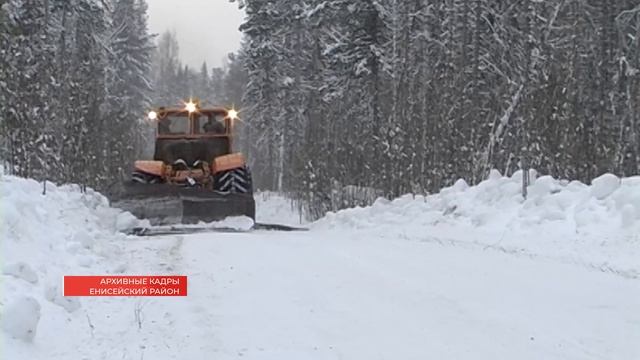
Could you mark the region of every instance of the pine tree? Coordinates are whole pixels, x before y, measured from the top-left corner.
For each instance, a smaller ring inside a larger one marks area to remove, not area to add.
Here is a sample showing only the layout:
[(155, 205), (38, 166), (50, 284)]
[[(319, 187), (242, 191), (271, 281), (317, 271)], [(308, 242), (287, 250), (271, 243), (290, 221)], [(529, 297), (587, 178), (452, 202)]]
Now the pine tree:
[(52, 132), (52, 125), (56, 120), (56, 104), (51, 95), (56, 93), (57, 85), (54, 78), (55, 50), (52, 44), (53, 35), (52, 30), (53, 25), (47, 1), (32, 1), (26, 6), (20, 1), (14, 0), (6, 3), (2, 9), (7, 12), (7, 24), (3, 26), (3, 30), (11, 32), (2, 35), (6, 45), (2, 49), (3, 76), (2, 83), (3, 113), (7, 117), (3, 119), (4, 138), (8, 140), (8, 151), (13, 170), (17, 175), (42, 179), (49, 177), (50, 167), (57, 162), (57, 158), (49, 156), (55, 151), (55, 138)]
[(203, 62), (199, 73), (196, 78), (197, 84), (197, 90), (196, 88), (197, 97), (202, 101), (207, 103), (211, 103), (211, 93), (212, 93), (210, 81), (209, 71), (206, 62)]
[(110, 38), (110, 51), (107, 89), (108, 93), (106, 118), (109, 124), (110, 136), (107, 145), (107, 164), (109, 173), (122, 174), (128, 170), (135, 159), (139, 157), (145, 149), (144, 145), (149, 146), (146, 141), (144, 123), (139, 120), (143, 118), (146, 109), (150, 106), (150, 93), (151, 89), (150, 80), (151, 58), (154, 47), (152, 38), (147, 29), (146, 16), (147, 4), (142, 0), (117, 0), (114, 5), (112, 16), (113, 20)]
[(243, 3), (246, 14), (246, 20), (241, 26), (241, 30), (249, 37), (245, 47), (246, 55), (246, 67), (249, 79), (243, 102), (252, 106), (245, 108), (245, 118), (250, 119), (251, 133), (249, 140), (253, 146), (248, 149), (249, 165), (255, 170), (254, 183), (258, 189), (274, 189), (277, 185), (278, 174), (276, 170), (278, 166), (276, 149), (273, 145), (276, 141), (279, 124), (274, 122), (273, 118), (278, 110), (275, 95), (277, 91), (276, 87), (279, 80), (275, 71), (279, 60), (277, 47), (274, 39), (276, 31), (273, 22), (282, 18), (275, 3), (267, 0), (254, 0)]
[(179, 72), (182, 66), (179, 59), (179, 46), (175, 33), (167, 31), (162, 34), (158, 41), (156, 52), (153, 57), (155, 61), (153, 65), (154, 95), (153, 104), (171, 105), (175, 104), (177, 100), (182, 98), (183, 94), (179, 95), (178, 99), (176, 99), (176, 92), (174, 87), (179, 78)]

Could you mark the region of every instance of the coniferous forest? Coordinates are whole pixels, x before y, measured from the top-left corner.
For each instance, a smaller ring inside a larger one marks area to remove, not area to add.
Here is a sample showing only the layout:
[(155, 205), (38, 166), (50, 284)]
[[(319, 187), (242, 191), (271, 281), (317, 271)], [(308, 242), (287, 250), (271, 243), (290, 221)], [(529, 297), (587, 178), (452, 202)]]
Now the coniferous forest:
[(508, 175), (522, 168), (534, 168), (540, 173), (587, 182), (606, 171), (625, 176), (640, 174), (640, 1), (560, 0), (539, 1), (463, 0), (357, 0), (243, 0), (236, 3), (247, 14), (241, 29), (245, 37), (240, 50), (226, 59), (223, 67), (192, 69), (182, 64), (175, 34), (150, 35), (146, 25), (146, 3), (142, 0), (7, 0), (0, 7), (0, 155), (12, 172), (32, 178), (85, 184), (103, 190), (121, 178), (152, 143), (143, 113), (153, 106), (179, 103), (181, 99), (196, 97), (207, 103), (240, 108), (239, 148), (247, 154), (257, 189), (283, 191), (306, 204), (311, 217), (383, 196), (433, 192), (461, 177), (474, 184), (486, 177), (492, 167)]
[(410, 192), (432, 192), (461, 178), (474, 183), (484, 179), (491, 167), (509, 175), (521, 167), (537, 169), (540, 173), (588, 182), (605, 171), (627, 176), (640, 173), (640, 2), (588, 0), (510, 1), (488, 0), (349, 1), (281, 1), (256, 0), (240, 2), (248, 16), (242, 28), (246, 36), (242, 54), (248, 76), (244, 102), (249, 152), (261, 187), (286, 190), (312, 202), (316, 217), (329, 209), (345, 206), (334, 198), (352, 185), (391, 197)]
[(149, 77), (153, 39), (147, 31), (145, 2), (141, 0), (118, 0), (114, 2), (82, 0), (3, 0), (0, 9), (0, 102), (1, 156), (8, 171), (19, 176), (88, 185), (104, 190), (123, 174), (146, 142), (140, 116), (140, 109), (148, 106), (152, 89)]

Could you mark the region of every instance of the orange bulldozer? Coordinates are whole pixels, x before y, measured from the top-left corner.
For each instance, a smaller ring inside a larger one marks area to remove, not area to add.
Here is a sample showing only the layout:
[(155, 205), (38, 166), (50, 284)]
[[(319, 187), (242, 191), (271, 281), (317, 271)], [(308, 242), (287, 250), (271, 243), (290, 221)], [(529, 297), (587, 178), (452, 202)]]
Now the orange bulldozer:
[(129, 211), (139, 218), (148, 219), (153, 225), (207, 222), (221, 220), (230, 216), (246, 216), (255, 219), (255, 209), (251, 175), (243, 155), (232, 151), (233, 127), (238, 115), (237, 111), (220, 107), (202, 108), (195, 102), (190, 101), (180, 108), (159, 108), (148, 113), (148, 118), (157, 124), (154, 156), (152, 160), (140, 160), (135, 162), (131, 178), (125, 182), (121, 192), (113, 201), (113, 205)]

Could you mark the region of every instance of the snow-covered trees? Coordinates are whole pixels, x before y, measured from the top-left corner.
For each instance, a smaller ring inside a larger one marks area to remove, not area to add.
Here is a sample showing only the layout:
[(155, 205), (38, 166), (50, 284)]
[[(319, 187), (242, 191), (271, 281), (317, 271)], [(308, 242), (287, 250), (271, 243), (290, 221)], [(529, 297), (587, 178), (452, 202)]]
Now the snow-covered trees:
[(120, 178), (121, 168), (126, 168), (137, 155), (140, 131), (137, 124), (144, 111), (150, 89), (148, 78), (152, 45), (146, 26), (146, 3), (142, 0), (115, 0), (109, 1), (87, 0), (12, 0), (3, 4), (0, 14), (0, 67), (0, 124), (2, 139), (2, 159), (8, 163), (10, 171), (22, 176), (80, 183), (102, 189)]
[(138, 155), (143, 151), (148, 139), (145, 135), (145, 127), (138, 120), (150, 105), (150, 92), (152, 88), (149, 80), (151, 65), (151, 58), (154, 48), (152, 36), (147, 31), (146, 15), (147, 7), (146, 2), (139, 0), (119, 0), (115, 2), (112, 14), (113, 24), (113, 29), (109, 35), (110, 45), (109, 59), (114, 66), (110, 67), (107, 76), (107, 93), (108, 108), (106, 112), (108, 127), (112, 132), (120, 135), (108, 139), (106, 151), (109, 167), (108, 172), (121, 174), (129, 169), (134, 155)]
[(179, 46), (176, 33), (167, 31), (160, 36), (157, 43), (157, 47), (154, 56), (153, 68), (154, 88), (154, 102), (162, 104), (172, 104), (178, 100), (174, 98), (175, 92), (174, 87), (176, 83), (179, 71), (181, 67), (179, 56)]
[(58, 104), (55, 95), (59, 85), (55, 79), (56, 60), (54, 44), (56, 24), (49, 9), (45, 9), (46, 1), (31, 1), (29, 6), (25, 6), (22, 1), (14, 0), (3, 5), (2, 34), (4, 45), (2, 49), (2, 84), (0, 88), (2, 101), (1, 119), (6, 154), (16, 173), (23, 176), (47, 176), (47, 167), (58, 160), (53, 156), (55, 139), (51, 123), (56, 121)]
[(640, 13), (637, 1), (599, 2), (552, 1), (442, 0), (395, 1), (295, 0), (280, 1), (246, 0), (239, 3), (246, 10), (244, 60), (248, 75), (244, 119), (254, 131), (250, 155), (256, 165), (255, 180), (260, 187), (290, 191), (313, 203), (318, 212), (350, 204), (336, 204), (331, 195), (348, 185), (377, 189), (390, 196), (408, 192), (436, 190), (462, 176), (477, 182), (493, 167), (510, 174), (520, 166), (530, 166), (558, 176), (586, 180), (606, 171), (627, 175), (640, 172), (638, 103), (640, 56), (637, 41)]
[(154, 106), (175, 106), (190, 98), (199, 100), (203, 105), (228, 106), (239, 103), (246, 87), (244, 72), (241, 62), (237, 59), (242, 55), (230, 54), (221, 67), (209, 68), (205, 62), (196, 70), (182, 63), (180, 56), (179, 45), (175, 31), (166, 31), (159, 37), (153, 57), (152, 72), (153, 86), (152, 102)]
[[(640, 44), (640, 6), (637, 0), (604, 1), (392, 0), (248, 0), (236, 1), (246, 13), (243, 47), (219, 68), (190, 68), (181, 63), (175, 33), (161, 34), (154, 55), (145, 20), (146, 4), (141, 0), (6, 0), (0, 8), (0, 155), (18, 175), (82, 182), (102, 187), (124, 169), (140, 149), (138, 118), (148, 103), (175, 105), (188, 96), (198, 97), (205, 103), (241, 107), (238, 143), (248, 155), (258, 188), (289, 191), (312, 204), (317, 214), (362, 201), (335, 195), (347, 187), (388, 196), (439, 189), (462, 176), (477, 183), (493, 167), (508, 174), (525, 165), (556, 176), (586, 180), (606, 171), (626, 175), (640, 173)], [(152, 81), (147, 81), (153, 57)]]

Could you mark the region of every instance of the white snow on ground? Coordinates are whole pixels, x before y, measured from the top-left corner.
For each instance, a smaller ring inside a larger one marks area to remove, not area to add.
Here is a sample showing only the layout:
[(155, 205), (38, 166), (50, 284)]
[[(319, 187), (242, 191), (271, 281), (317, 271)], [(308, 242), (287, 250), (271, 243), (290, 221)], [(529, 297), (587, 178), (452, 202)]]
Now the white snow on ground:
[[(310, 232), (201, 233), (192, 235), (139, 238), (123, 235), (117, 230), (143, 224), (128, 214), (109, 207), (105, 198), (90, 190), (84, 195), (77, 187), (47, 185), (47, 195), (42, 195), (42, 183), (0, 175), (2, 290), (0, 308), (4, 359), (412, 359), (640, 359), (640, 240), (640, 178), (617, 179), (609, 174), (594, 181), (592, 186), (539, 177), (530, 188), (528, 201), (520, 200), (518, 175), (505, 179), (495, 172), (482, 184), (469, 188), (463, 181), (427, 198), (408, 196), (392, 201), (378, 200), (372, 207), (340, 211), (313, 224)], [(61, 296), (61, 276), (85, 274), (188, 275), (190, 296), (183, 298), (66, 298)], [(289, 200), (273, 193), (257, 194), (257, 221), (300, 225), (300, 217)], [(243, 227), (244, 219), (229, 219), (220, 226)]]
[[(175, 322), (176, 332), (203, 347), (181, 349), (187, 358), (201, 358), (206, 353), (217, 359), (506, 359), (639, 359), (640, 352), (640, 285), (638, 281), (577, 266), (511, 255), (501, 252), (452, 246), (446, 243), (409, 241), (344, 231), (320, 232), (282, 233), (198, 235), (185, 240), (182, 246), (183, 265), (191, 273), (189, 303), (177, 305), (171, 313), (185, 314)], [(160, 359), (161, 352), (146, 354)]]
[(528, 197), (525, 202), (521, 195), (521, 172), (509, 178), (501, 176), (494, 170), (487, 180), (471, 188), (462, 180), (436, 194), (427, 197), (407, 195), (391, 201), (380, 199), (371, 207), (350, 209), (330, 214), (314, 224), (314, 230), (329, 229), (350, 230), (379, 236), (424, 241), (447, 242), (463, 246), (490, 248), (521, 255), (546, 257), (584, 265), (634, 278), (640, 277), (640, 176), (622, 179), (610, 174), (595, 179), (592, 186), (554, 179), (550, 176), (532, 177), (533, 184), (528, 188)]
[(38, 322), (40, 318), (40, 305), (38, 301), (32, 297), (18, 297), (10, 302), (4, 309), (2, 319), (3, 330), (10, 336), (16, 339), (22, 340), (26, 342), (31, 342), (36, 334)]

